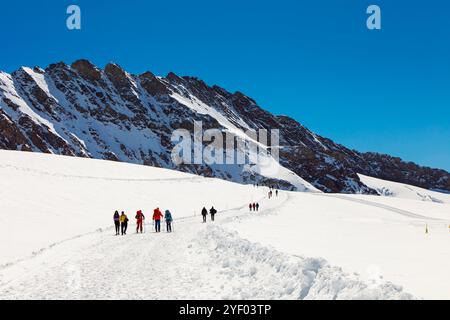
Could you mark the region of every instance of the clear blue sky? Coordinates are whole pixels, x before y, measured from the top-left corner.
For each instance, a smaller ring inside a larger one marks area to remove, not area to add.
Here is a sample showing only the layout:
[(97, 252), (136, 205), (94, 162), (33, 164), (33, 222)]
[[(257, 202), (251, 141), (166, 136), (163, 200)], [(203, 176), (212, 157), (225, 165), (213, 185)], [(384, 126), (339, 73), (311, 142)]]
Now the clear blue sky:
[[(22, 65), (44, 67), (53, 62), (64, 61), (69, 63), (79, 58), (86, 58), (103, 67), (109, 61), (116, 62), (134, 74), (149, 70), (161, 76), (173, 70), (176, 74), (197, 76), (210, 84), (217, 84), (231, 91), (239, 90), (254, 98), (262, 107), (274, 113), (290, 115), (317, 133), (360, 151), (376, 151), (395, 155), (421, 164), (450, 170), (450, 2), (445, 0), (388, 0), (307, 0), (187, 1), (89, 0), (21, 1), (3, 1), (0, 5), (0, 69), (10, 72)], [(69, 4), (79, 4), (82, 11), (82, 31), (70, 31), (65, 27), (66, 9)], [(366, 27), (366, 9), (369, 4), (378, 4), (382, 11), (382, 31), (369, 31)]]

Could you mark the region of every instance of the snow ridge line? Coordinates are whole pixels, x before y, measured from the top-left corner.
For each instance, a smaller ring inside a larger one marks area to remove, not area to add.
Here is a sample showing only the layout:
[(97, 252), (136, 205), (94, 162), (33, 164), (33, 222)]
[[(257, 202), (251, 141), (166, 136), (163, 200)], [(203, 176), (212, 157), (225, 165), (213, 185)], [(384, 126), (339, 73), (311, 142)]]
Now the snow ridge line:
[(240, 237), (237, 232), (230, 232), (219, 226), (211, 225), (201, 232), (197, 240), (203, 248), (207, 242), (207, 249), (214, 267), (219, 269), (218, 273), (223, 275), (229, 279), (231, 283), (236, 282), (232, 295), (224, 298), (233, 299), (298, 299), (302, 300), (319, 299), (413, 299), (412, 295), (405, 293), (401, 287), (388, 282), (381, 283), (366, 281), (362, 281), (360, 276), (356, 273), (350, 274), (344, 272), (341, 268), (329, 265), (325, 259), (319, 258), (310, 258), (289, 255), (264, 246), (258, 243), (253, 243)]
[(366, 205), (380, 208), (397, 213), (404, 216), (411, 218), (419, 219), (423, 220), (444, 221), (443, 219), (428, 217), (421, 215), (405, 210), (383, 204), (361, 199), (356, 199), (344, 196), (336, 195), (325, 195), (327, 196), (358, 203)]
[(11, 168), (15, 170), (21, 171), (29, 173), (29, 172), (44, 175), (55, 177), (69, 178), (88, 179), (100, 180), (111, 181), (138, 182), (148, 182), (181, 181), (190, 181), (188, 180), (196, 181), (200, 181), (207, 178), (205, 177), (197, 176), (182, 178), (168, 178), (146, 179), (135, 179), (117, 178), (99, 177), (93, 176), (71, 175), (59, 173), (53, 173), (46, 171), (39, 170), (28, 168), (19, 167), (11, 165), (0, 165), (0, 169), (4, 169)]

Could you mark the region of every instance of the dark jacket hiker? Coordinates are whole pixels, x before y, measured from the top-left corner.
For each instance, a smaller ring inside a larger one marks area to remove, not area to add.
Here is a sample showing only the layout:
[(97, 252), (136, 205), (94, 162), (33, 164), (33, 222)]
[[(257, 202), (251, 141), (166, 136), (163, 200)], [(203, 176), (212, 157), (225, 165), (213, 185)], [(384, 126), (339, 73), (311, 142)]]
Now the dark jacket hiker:
[(115, 211), (114, 216), (113, 214), (113, 218), (115, 226), (116, 235), (119, 235), (120, 233), (120, 216), (118, 211)]
[(211, 220), (214, 221), (214, 217), (217, 212), (217, 211), (213, 206), (210, 210)]
[(206, 222), (206, 217), (208, 213), (207, 209), (204, 207), (203, 208), (201, 212), (201, 213), (203, 217), (203, 222)]

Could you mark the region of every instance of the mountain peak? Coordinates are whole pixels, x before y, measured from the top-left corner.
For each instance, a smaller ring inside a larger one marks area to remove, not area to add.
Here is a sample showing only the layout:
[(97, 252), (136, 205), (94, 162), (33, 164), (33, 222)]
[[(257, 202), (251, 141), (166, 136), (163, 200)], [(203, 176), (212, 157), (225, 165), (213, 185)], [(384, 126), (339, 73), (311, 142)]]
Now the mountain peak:
[(88, 60), (84, 59), (80, 59), (72, 63), (71, 67), (78, 72), (81, 76), (82, 77), (93, 82), (98, 81), (101, 79), (101, 71), (93, 64)]

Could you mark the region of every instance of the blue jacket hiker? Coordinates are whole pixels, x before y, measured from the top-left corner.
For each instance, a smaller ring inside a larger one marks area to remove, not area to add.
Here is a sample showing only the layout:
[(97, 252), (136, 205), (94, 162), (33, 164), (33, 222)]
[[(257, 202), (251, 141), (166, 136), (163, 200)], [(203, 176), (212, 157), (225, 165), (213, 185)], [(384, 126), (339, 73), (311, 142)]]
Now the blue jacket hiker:
[(173, 219), (171, 214), (169, 210), (166, 210), (165, 213), (164, 218), (166, 222), (166, 231), (168, 232), (172, 232), (172, 223)]

